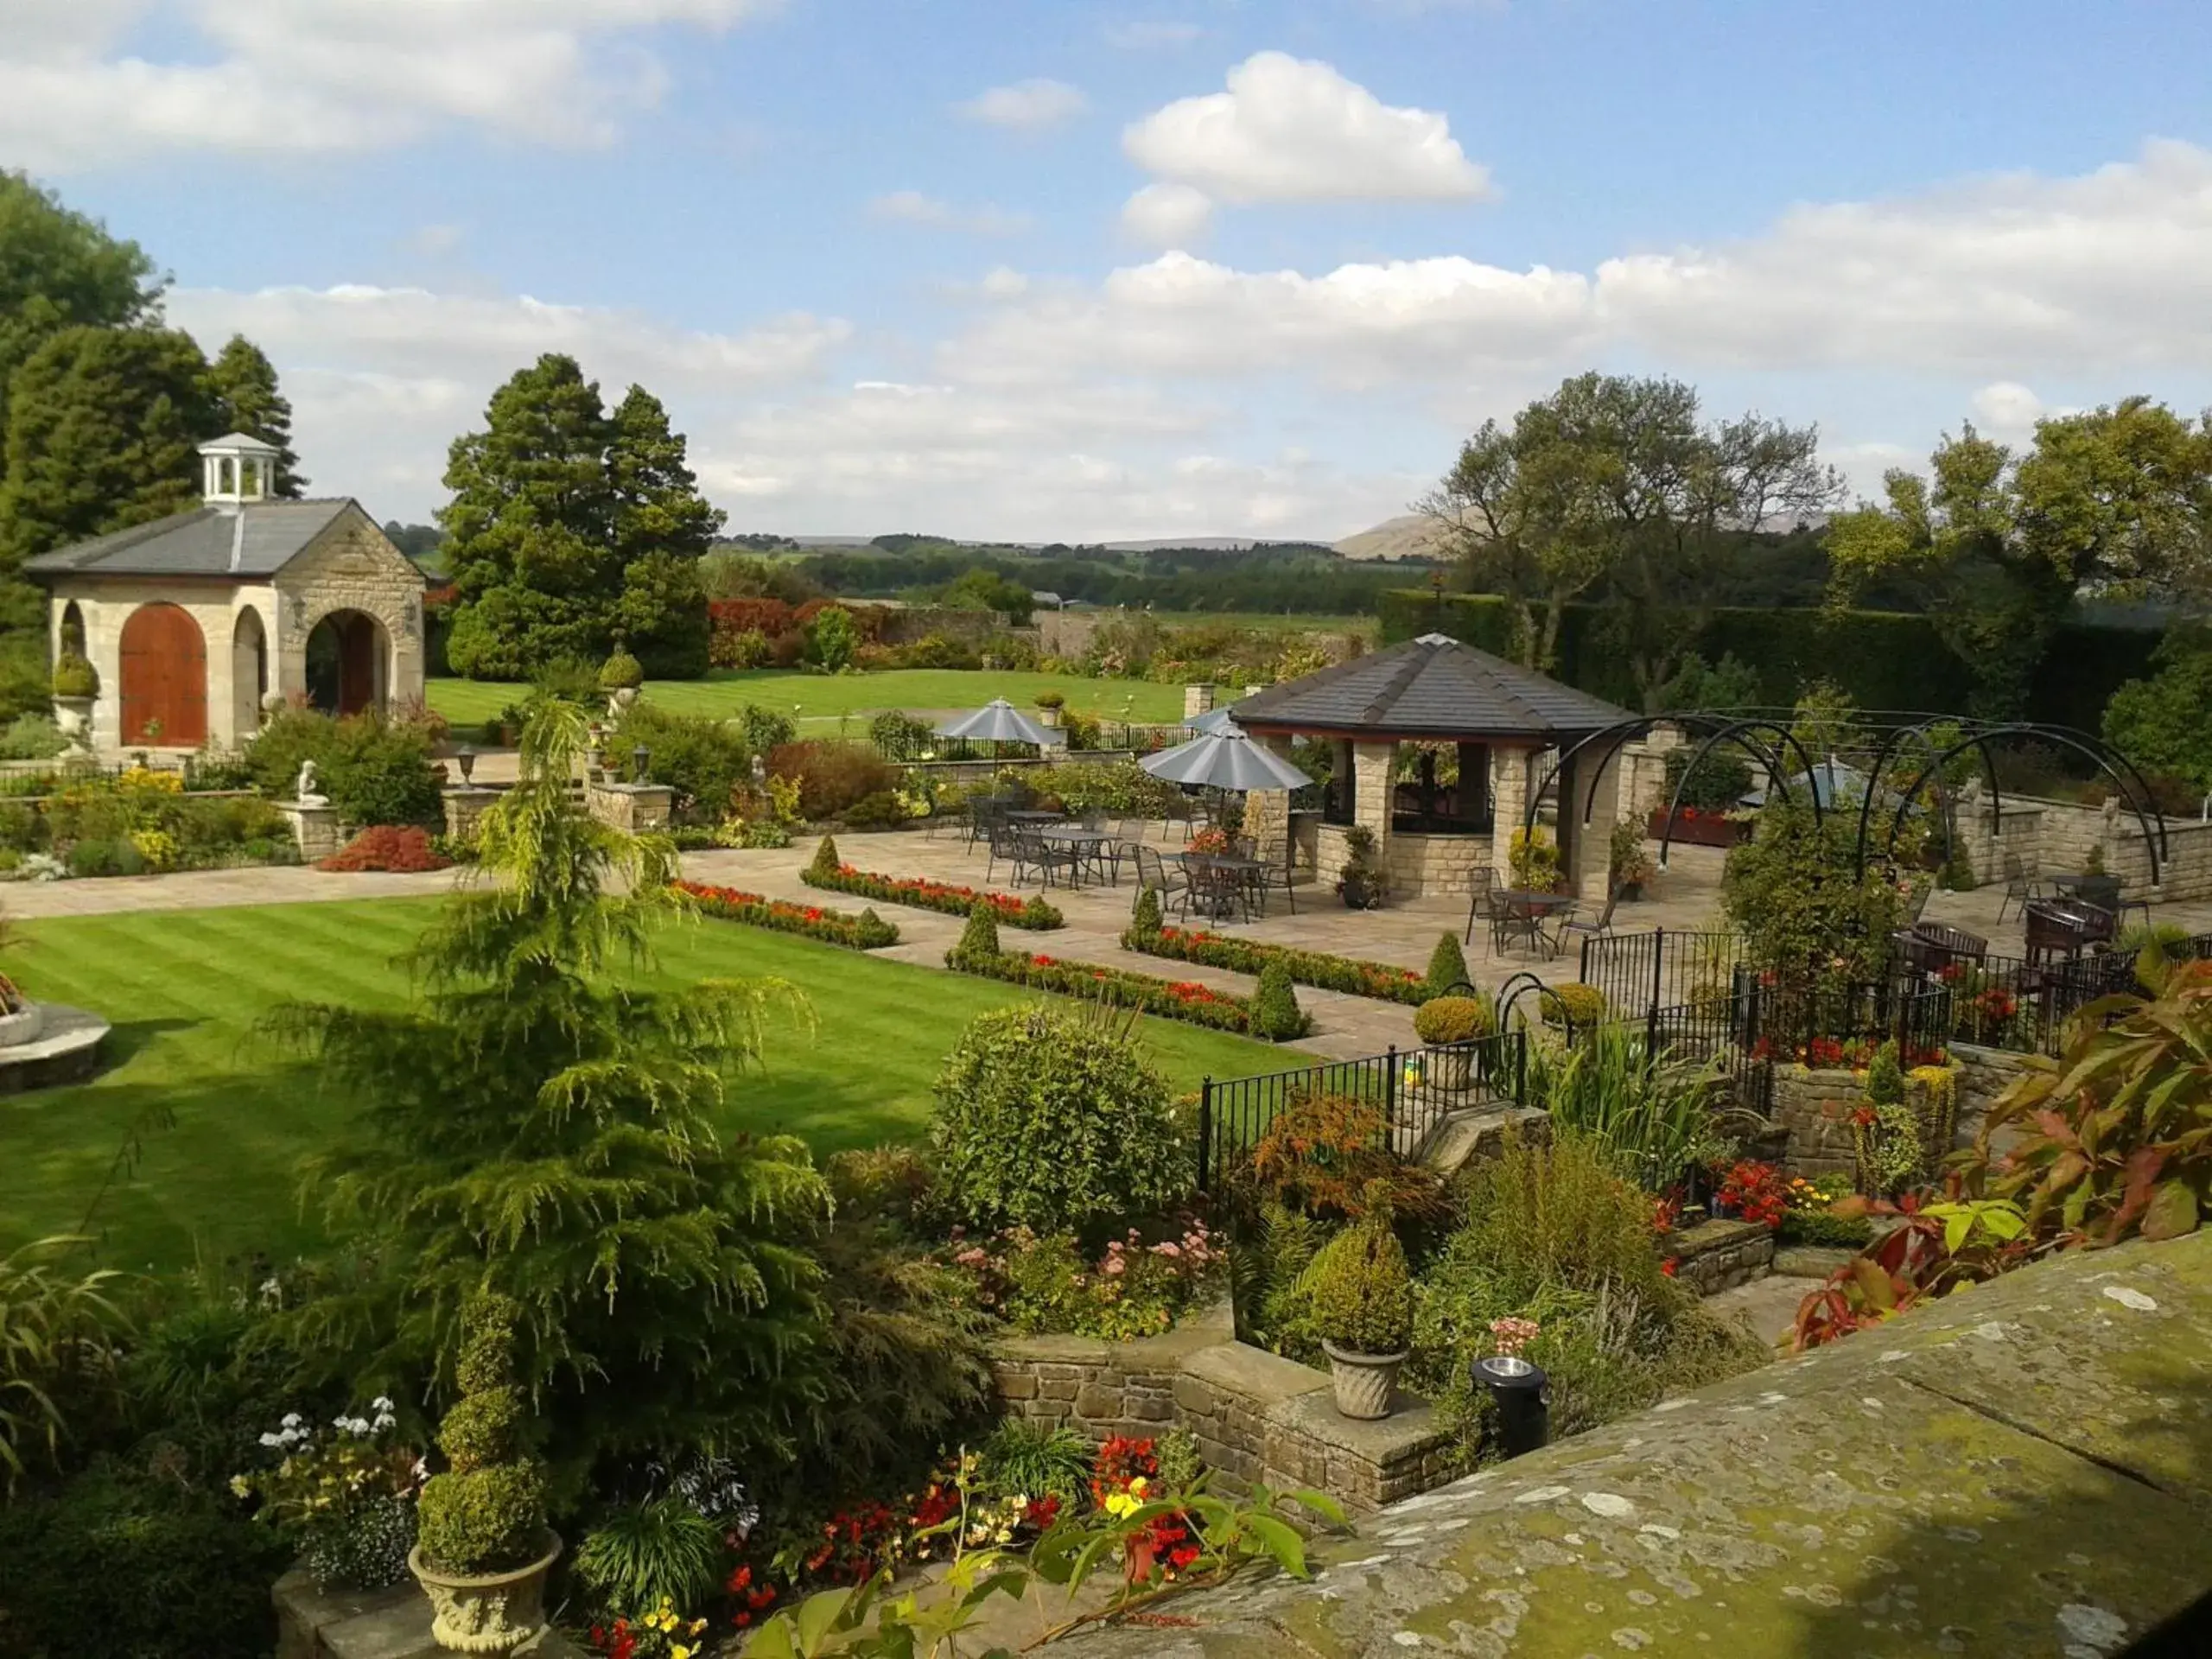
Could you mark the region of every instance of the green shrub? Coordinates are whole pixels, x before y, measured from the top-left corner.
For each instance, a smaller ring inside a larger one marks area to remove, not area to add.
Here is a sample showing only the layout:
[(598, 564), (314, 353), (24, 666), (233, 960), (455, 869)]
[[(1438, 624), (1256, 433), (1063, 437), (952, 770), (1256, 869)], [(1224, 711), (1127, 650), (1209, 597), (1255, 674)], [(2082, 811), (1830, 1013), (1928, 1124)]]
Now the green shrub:
[(808, 867), (806, 874), (815, 877), (834, 877), (837, 873), (842, 861), (833, 836), (825, 835), (818, 842), (817, 850)]
[(842, 1222), (881, 1219), (901, 1222), (911, 1219), (927, 1205), (935, 1181), (934, 1171), (918, 1151), (905, 1146), (884, 1146), (834, 1153), (824, 1161), (823, 1171), (837, 1216)]
[(1130, 932), (1140, 938), (1150, 938), (1158, 935), (1163, 925), (1162, 903), (1159, 889), (1146, 885), (1139, 892), (1133, 909)]
[(1428, 995), (1433, 998), (1442, 998), (1453, 986), (1471, 982), (1459, 935), (1448, 931), (1441, 933), (1429, 961), (1426, 978)]
[(2204, 715), (2212, 705), (2212, 643), (2202, 632), (2170, 636), (2152, 658), (2158, 671), (2152, 677), (2130, 680), (2114, 691), (2101, 717), (2104, 738), (2141, 768), (2185, 779), (2196, 791), (2212, 790), (2212, 726)]
[(1539, 1001), (1543, 1017), (1548, 1021), (1567, 1025), (1578, 1032), (1594, 1027), (1603, 1019), (1608, 1006), (1604, 994), (1599, 988), (1579, 982), (1567, 982), (1548, 988)]
[(619, 650), (607, 658), (598, 671), (597, 684), (600, 690), (610, 692), (621, 690), (636, 690), (645, 683), (645, 671), (637, 658), (626, 652)]
[(1422, 1005), (1414, 1014), (1414, 1031), (1424, 1044), (1438, 1046), (1464, 1043), (1491, 1034), (1496, 1020), (1490, 1005), (1479, 997), (1438, 996)]
[(720, 1586), (726, 1548), (722, 1529), (679, 1497), (669, 1497), (614, 1509), (583, 1535), (572, 1564), (576, 1576), (607, 1615), (633, 1619), (657, 1610), (664, 1599), (678, 1610), (693, 1609)]
[(0, 760), (49, 760), (64, 753), (70, 746), (51, 715), (30, 711), (17, 715), (0, 729)]
[(1251, 1007), (1250, 1033), (1269, 1041), (1286, 1041), (1302, 1035), (1310, 1028), (1310, 1020), (1298, 1006), (1289, 970), (1281, 962), (1271, 962), (1262, 971)]
[(1643, 1033), (1616, 1026), (1581, 1031), (1573, 1043), (1531, 1041), (1526, 1055), (1526, 1099), (1548, 1111), (1554, 1128), (1587, 1140), (1600, 1147), (1616, 1172), (1651, 1192), (1662, 1192), (1682, 1179), (1685, 1171), (1733, 1154), (1737, 1144), (1723, 1132), (1723, 1117), (1716, 1112), (1716, 1070), (1649, 1050)]
[(94, 665), (83, 655), (72, 652), (64, 652), (55, 661), (52, 675), (52, 693), (58, 697), (97, 697), (99, 689), (99, 679)]
[(1661, 1300), (1680, 1291), (1662, 1272), (1653, 1227), (1653, 1200), (1616, 1173), (1599, 1145), (1580, 1135), (1556, 1134), (1548, 1145), (1510, 1137), (1498, 1156), (1473, 1166), (1465, 1178), (1467, 1218), (1459, 1236), (1469, 1252), (1481, 1261), (1507, 1300), (1517, 1304), (1536, 1297), (1548, 1285), (1594, 1292), (1608, 1285)]
[(887, 710), (875, 716), (869, 725), (869, 739), (887, 759), (901, 761), (915, 760), (930, 746), (934, 734), (931, 726), (899, 710)]
[(729, 812), (735, 792), (750, 784), (752, 750), (741, 730), (716, 718), (672, 714), (645, 698), (626, 709), (609, 744), (613, 759), (626, 764), (632, 751), (639, 746), (647, 749), (646, 781), (670, 787), (674, 792), (673, 810), (679, 822), (714, 827)]
[(963, 931), (948, 957), (952, 963), (988, 961), (1002, 954), (995, 914), (987, 904), (978, 901), (971, 910)]
[(829, 672), (836, 672), (850, 666), (860, 641), (859, 631), (849, 611), (834, 605), (819, 612), (805, 629), (807, 661)]
[(1405, 1351), (1411, 1338), (1414, 1296), (1407, 1257), (1382, 1209), (1332, 1240), (1313, 1261), (1302, 1283), (1319, 1337), (1342, 1349), (1366, 1355), (1390, 1355)]
[(78, 877), (96, 877), (134, 875), (144, 873), (147, 861), (128, 839), (110, 840), (80, 840), (69, 851), (67, 863), (71, 875)]
[(871, 795), (895, 790), (899, 774), (868, 744), (829, 741), (807, 741), (782, 744), (767, 753), (766, 766), (772, 776), (796, 779), (799, 785), (799, 810), (808, 821), (819, 822), (834, 818)]
[(747, 702), (737, 718), (747, 753), (765, 755), (771, 750), (796, 741), (797, 728), (795, 721), (784, 714)]
[(865, 797), (846, 808), (837, 815), (839, 822), (849, 828), (860, 830), (881, 830), (896, 829), (907, 821), (907, 814), (896, 794), (887, 791), (880, 791)]
[(355, 827), (427, 825), (441, 821), (442, 802), (432, 758), (432, 740), (426, 727), (366, 713), (337, 720), (311, 709), (287, 709), (272, 716), (251, 744), (245, 758), (257, 789), (273, 800), (292, 799), (302, 760), (314, 760), (321, 785), (342, 822)]
[(970, 1023), (951, 1051), (938, 1084), (931, 1134), (946, 1202), (962, 1220), (978, 1226), (1025, 1225), (1046, 1232), (1157, 1212), (1185, 1194), (1192, 1172), (1188, 1149), (1172, 1109), (1168, 1084), (1128, 1041), (1128, 1022), (1072, 1014), (1039, 1005), (986, 1013)]
[(426, 1482), (420, 1496), (419, 1545), (425, 1558), (443, 1570), (464, 1575), (512, 1570), (536, 1559), (546, 1547), (544, 1471), (524, 1449), (522, 1392), (514, 1381), (514, 1351), (518, 1306), (503, 1297), (479, 1295), (465, 1313), (454, 1378), (462, 1393), (442, 1423), (438, 1441), (451, 1467)]
[(1063, 1425), (1009, 1417), (997, 1427), (980, 1448), (980, 1474), (988, 1490), (998, 1495), (1057, 1496), (1067, 1505), (1076, 1504), (1087, 1496), (1094, 1449), (1085, 1436)]

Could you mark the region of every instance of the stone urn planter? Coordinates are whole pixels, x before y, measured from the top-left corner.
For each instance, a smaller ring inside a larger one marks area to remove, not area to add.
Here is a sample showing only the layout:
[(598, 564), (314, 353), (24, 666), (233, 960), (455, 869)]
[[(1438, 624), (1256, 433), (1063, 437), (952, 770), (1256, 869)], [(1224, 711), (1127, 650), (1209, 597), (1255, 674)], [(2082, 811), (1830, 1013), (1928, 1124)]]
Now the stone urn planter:
[(89, 748), (89, 737), (96, 698), (92, 696), (65, 696), (57, 695), (53, 699), (56, 727), (74, 751)]
[(432, 1605), (432, 1638), (443, 1649), (468, 1654), (507, 1654), (541, 1636), (547, 1628), (543, 1608), (546, 1580), (562, 1549), (561, 1539), (548, 1530), (548, 1548), (537, 1560), (508, 1573), (471, 1576), (449, 1574), (435, 1570), (423, 1560), (419, 1548), (410, 1550), (407, 1565)]
[(41, 1034), (45, 1025), (45, 1010), (40, 1003), (26, 1001), (17, 1012), (0, 1016), (0, 1047), (12, 1047), (33, 1042)]
[(1448, 1092), (1462, 1092), (1472, 1087), (1475, 1053), (1471, 1046), (1452, 1046), (1435, 1050), (1427, 1058), (1432, 1081), (1437, 1088)]
[(1396, 1379), (1409, 1351), (1379, 1356), (1351, 1351), (1325, 1340), (1321, 1344), (1330, 1363), (1334, 1404), (1340, 1415), (1366, 1421), (1389, 1416)]

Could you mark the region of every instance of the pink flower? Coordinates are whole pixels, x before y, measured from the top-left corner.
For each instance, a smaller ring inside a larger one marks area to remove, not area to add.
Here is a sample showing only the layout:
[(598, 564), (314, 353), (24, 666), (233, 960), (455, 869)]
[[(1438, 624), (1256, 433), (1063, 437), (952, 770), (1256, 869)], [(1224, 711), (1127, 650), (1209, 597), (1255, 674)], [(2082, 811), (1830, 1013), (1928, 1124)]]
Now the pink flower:
[(1152, 1254), (1172, 1259), (1179, 1257), (1182, 1253), (1180, 1247), (1172, 1242), (1164, 1241), (1152, 1247)]
[(1117, 1277), (1122, 1275), (1126, 1270), (1126, 1260), (1117, 1253), (1110, 1255), (1103, 1265), (1103, 1271), (1108, 1277)]

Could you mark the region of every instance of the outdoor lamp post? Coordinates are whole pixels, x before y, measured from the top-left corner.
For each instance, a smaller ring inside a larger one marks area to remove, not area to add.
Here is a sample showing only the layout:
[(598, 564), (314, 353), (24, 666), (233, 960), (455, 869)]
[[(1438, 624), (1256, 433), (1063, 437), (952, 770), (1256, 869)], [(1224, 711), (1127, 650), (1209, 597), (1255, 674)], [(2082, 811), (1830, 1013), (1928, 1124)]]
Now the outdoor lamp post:
[(647, 780), (647, 767), (649, 758), (648, 747), (640, 743), (633, 748), (631, 758), (632, 765), (632, 781), (636, 784), (645, 784)]
[(1471, 1382), (1489, 1392), (1498, 1413), (1501, 1448), (1509, 1459), (1547, 1445), (1548, 1437), (1548, 1410), (1543, 1395), (1548, 1377), (1542, 1368), (1516, 1356), (1501, 1355), (1478, 1358), (1471, 1364)]
[(473, 771), (478, 755), (473, 747), (464, 745), (457, 751), (456, 760), (464, 786), (469, 786), (473, 782)]

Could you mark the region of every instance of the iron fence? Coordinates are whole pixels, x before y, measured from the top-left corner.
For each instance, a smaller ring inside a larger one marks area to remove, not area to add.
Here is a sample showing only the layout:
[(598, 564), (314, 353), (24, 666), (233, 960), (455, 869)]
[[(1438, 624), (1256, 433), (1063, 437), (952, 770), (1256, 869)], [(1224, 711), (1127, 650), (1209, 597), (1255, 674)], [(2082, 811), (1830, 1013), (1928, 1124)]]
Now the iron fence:
[(1732, 933), (1658, 929), (1647, 932), (1619, 933), (1586, 938), (1581, 943), (1578, 977), (1603, 991), (1610, 1006), (1628, 1008), (1653, 1008), (1688, 1003), (1726, 990), (1740, 957), (1740, 940)]
[(1459, 1045), (1412, 1048), (1243, 1078), (1205, 1081), (1200, 1093), (1198, 1132), (1198, 1179), (1200, 1191), (1211, 1191), (1217, 1174), (1255, 1149), (1277, 1116), (1300, 1102), (1332, 1096), (1364, 1102), (1379, 1109), (1382, 1146), (1401, 1158), (1416, 1159), (1451, 1115), (1467, 1109), (1522, 1101), (1526, 1080), (1526, 1033), (1516, 1030)]

